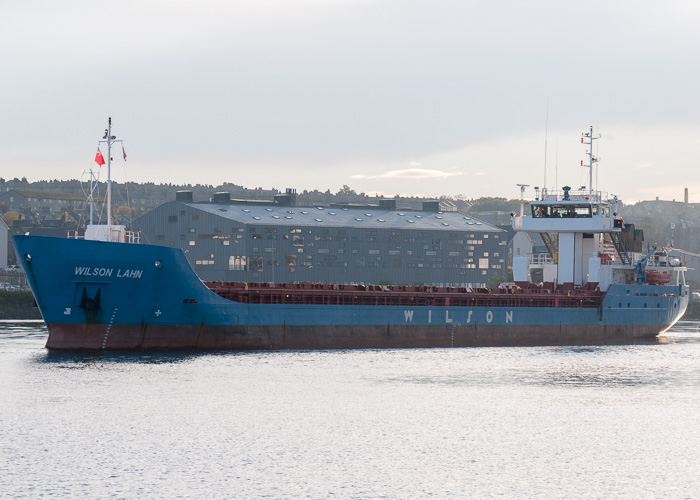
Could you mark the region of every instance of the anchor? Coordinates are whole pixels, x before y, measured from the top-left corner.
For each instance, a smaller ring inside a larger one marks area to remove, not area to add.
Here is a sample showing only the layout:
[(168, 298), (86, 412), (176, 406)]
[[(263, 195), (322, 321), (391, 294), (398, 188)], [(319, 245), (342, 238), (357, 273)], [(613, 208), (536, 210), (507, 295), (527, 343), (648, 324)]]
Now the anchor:
[(88, 320), (89, 319), (93, 319), (100, 310), (100, 302), (101, 290), (102, 289), (98, 288), (94, 298), (89, 298), (85, 287), (83, 287), (81, 302), (78, 307), (83, 309)]

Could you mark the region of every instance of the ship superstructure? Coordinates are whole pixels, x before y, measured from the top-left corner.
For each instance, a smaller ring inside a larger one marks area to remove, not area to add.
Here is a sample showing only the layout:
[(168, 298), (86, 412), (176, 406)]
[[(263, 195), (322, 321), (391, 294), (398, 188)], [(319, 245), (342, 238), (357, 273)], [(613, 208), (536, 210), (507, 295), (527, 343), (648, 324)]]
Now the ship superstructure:
[[(538, 190), (538, 197), (529, 203), (529, 213), (525, 214), (523, 209), (513, 220), (513, 228), (517, 231), (539, 234), (548, 250), (547, 254), (538, 254), (513, 258), (514, 281), (519, 282), (530, 281), (530, 269), (537, 268), (542, 270), (543, 282), (562, 283), (572, 283), (577, 286), (593, 283), (602, 290), (607, 290), (613, 284), (645, 283), (650, 282), (685, 286), (685, 269), (679, 260), (670, 258), (664, 249), (655, 249), (647, 255), (643, 250), (643, 238), (640, 231), (630, 230), (618, 213), (618, 198), (590, 188), (593, 182), (593, 168), (597, 160), (592, 153), (592, 144), (596, 138), (591, 127), (590, 132), (583, 134), (582, 143), (589, 145), (589, 186), (575, 191), (567, 185), (559, 191)], [(642, 259), (644, 264), (643, 268), (637, 265)]]

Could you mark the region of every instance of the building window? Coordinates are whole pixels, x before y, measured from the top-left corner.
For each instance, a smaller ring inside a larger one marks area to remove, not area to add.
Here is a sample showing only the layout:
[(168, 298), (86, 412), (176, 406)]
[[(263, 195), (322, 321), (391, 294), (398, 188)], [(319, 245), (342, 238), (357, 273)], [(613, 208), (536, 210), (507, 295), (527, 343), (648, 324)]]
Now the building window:
[(176, 223), (178, 219), (177, 215), (170, 215), (172, 216), (168, 216), (168, 222), (171, 223)]
[(192, 240), (189, 241), (189, 246), (194, 246), (196, 245), (196, 241)]
[(488, 269), (489, 267), (489, 259), (487, 258), (480, 258), (479, 261), (479, 269)]
[(195, 221), (199, 220), (199, 216), (195, 214), (196, 215), (192, 215), (192, 220)]
[(243, 271), (247, 269), (246, 264), (247, 259), (246, 256), (229, 256), (229, 270), (239, 271)]
[(263, 270), (263, 257), (261, 256), (254, 256), (250, 258), (249, 270), (253, 272), (259, 272)]
[(288, 254), (285, 258), (285, 262), (287, 266), (296, 266), (297, 260), (297, 255), (292, 254)]

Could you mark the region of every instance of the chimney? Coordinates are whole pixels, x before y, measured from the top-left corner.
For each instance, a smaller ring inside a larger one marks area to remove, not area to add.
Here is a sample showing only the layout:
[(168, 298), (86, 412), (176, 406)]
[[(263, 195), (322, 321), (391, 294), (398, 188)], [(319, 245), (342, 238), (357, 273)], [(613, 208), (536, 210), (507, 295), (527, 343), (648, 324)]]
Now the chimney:
[(213, 194), (212, 203), (219, 204), (229, 204), (231, 201), (231, 194), (228, 192), (218, 192)]
[(396, 210), (396, 199), (382, 199), (380, 200), (379, 201), (379, 207), (384, 209), (395, 210)]
[(436, 213), (440, 211), (440, 202), (438, 201), (425, 201), (423, 202), (422, 203), (422, 211), (427, 212), (434, 212)]
[(189, 202), (193, 202), (193, 192), (189, 190), (184, 190), (180, 191), (176, 191), (176, 201)]

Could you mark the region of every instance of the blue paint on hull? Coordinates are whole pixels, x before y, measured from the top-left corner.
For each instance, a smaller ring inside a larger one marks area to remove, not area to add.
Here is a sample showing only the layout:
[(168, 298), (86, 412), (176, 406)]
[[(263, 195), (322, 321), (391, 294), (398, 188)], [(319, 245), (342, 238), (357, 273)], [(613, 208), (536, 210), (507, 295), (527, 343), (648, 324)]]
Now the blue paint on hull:
[(510, 345), (524, 342), (552, 344), (589, 339), (629, 338), (654, 336), (672, 326), (684, 313), (688, 302), (687, 286), (611, 285), (600, 308), (534, 307), (472, 307), (246, 304), (229, 301), (210, 291), (195, 274), (181, 250), (166, 247), (15, 235), (13, 242), (49, 331), (49, 348), (201, 348), (205, 349), (398, 347), (460, 345)]

